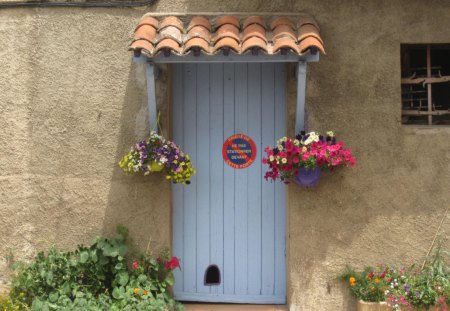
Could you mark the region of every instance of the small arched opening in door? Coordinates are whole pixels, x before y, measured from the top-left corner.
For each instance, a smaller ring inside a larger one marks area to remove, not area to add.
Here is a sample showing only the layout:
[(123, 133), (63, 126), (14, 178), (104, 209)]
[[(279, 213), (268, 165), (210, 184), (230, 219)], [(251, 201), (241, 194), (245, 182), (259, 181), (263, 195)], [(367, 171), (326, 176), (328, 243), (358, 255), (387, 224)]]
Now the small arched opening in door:
[(220, 285), (221, 279), (220, 275), (220, 271), (217, 265), (211, 265), (206, 269), (205, 273), (204, 282), (205, 286), (209, 286)]

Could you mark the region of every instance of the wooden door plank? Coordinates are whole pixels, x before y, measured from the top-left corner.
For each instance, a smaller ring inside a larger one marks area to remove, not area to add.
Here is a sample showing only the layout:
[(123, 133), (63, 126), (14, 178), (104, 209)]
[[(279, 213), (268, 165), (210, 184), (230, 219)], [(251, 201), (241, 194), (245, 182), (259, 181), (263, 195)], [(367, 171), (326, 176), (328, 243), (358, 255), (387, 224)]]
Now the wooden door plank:
[[(197, 253), (196, 229), (197, 223), (196, 215), (197, 197), (197, 176), (193, 176), (190, 186), (184, 188), (184, 258), (185, 268), (184, 273), (184, 292), (196, 292), (197, 288), (197, 273), (196, 269)], [(197, 164), (200, 157), (197, 157), (197, 151), (196, 147), (197, 141), (195, 133), (196, 133), (197, 113), (196, 109), (197, 95), (197, 69), (195, 64), (185, 64), (183, 77), (185, 89), (184, 104), (184, 115), (185, 121), (183, 125), (184, 135), (184, 139), (186, 151), (191, 157), (192, 161)]]
[(209, 293), (210, 287), (204, 285), (204, 276), (210, 261), (209, 255), (210, 247), (210, 226), (209, 222), (210, 218), (209, 213), (210, 211), (209, 206), (210, 202), (209, 198), (210, 192), (210, 151), (209, 128), (210, 113), (209, 110), (210, 101), (209, 94), (209, 64), (197, 64), (197, 109), (196, 132), (197, 139), (196, 148), (197, 159), (196, 163), (197, 167), (197, 209), (196, 213), (197, 219), (197, 226), (196, 230), (197, 236), (197, 293)]
[[(278, 181), (275, 185), (275, 295), (285, 295), (286, 291), (286, 287), (285, 250), (286, 250), (285, 243), (285, 228), (286, 202), (285, 185)], [(285, 64), (277, 64), (275, 67), (275, 103), (277, 103), (275, 109), (275, 136), (277, 139), (286, 135), (286, 112), (285, 104), (286, 100), (285, 71)]]
[[(248, 194), (247, 190), (248, 182), (248, 169), (235, 169), (235, 233), (236, 237), (235, 242), (235, 294), (239, 294), (243, 295), (248, 293), (248, 272), (247, 268), (248, 244), (248, 227), (247, 229), (248, 212), (247, 208), (248, 204)], [(248, 108), (247, 85), (247, 64), (235, 64), (235, 133), (248, 134)]]
[[(183, 185), (176, 184), (172, 186), (173, 210), (173, 240), (172, 244), (173, 248), (173, 255), (181, 259), (181, 265), (184, 272), (183, 261), (184, 260), (183, 245)], [(179, 78), (175, 78), (173, 82), (173, 107), (174, 105), (173, 114), (173, 139), (184, 148), (183, 137), (183, 99), (184, 93), (183, 84), (183, 80)], [(179, 269), (175, 269), (174, 274), (175, 279), (174, 292), (183, 292), (183, 272)], [(172, 66), (174, 77), (183, 76), (183, 65), (177, 64)]]
[[(234, 263), (235, 255), (234, 247), (235, 239), (235, 230), (234, 226), (235, 212), (235, 191), (234, 186), (235, 174), (235, 170), (224, 162), (222, 163), (224, 170), (224, 269), (223, 273), (224, 291), (225, 294), (235, 294), (235, 277), (234, 273), (235, 267)], [(224, 127), (223, 131), (225, 140), (230, 136), (234, 134), (235, 120), (234, 121), (235, 93), (235, 78), (234, 65), (226, 63), (224, 67)]]
[(224, 87), (224, 64), (211, 64), (210, 67), (211, 94), (210, 113), (211, 118), (210, 123), (211, 143), (210, 168), (210, 203), (211, 211), (210, 216), (211, 238), (210, 242), (211, 250), (211, 259), (210, 264), (216, 264), (220, 271), (222, 279), (220, 285), (211, 287), (211, 294), (223, 294), (224, 287), (223, 284), (224, 251), (223, 234), (224, 234), (223, 227), (223, 207), (224, 199), (223, 192), (224, 180), (222, 150), (222, 146), (224, 141), (223, 132), (224, 95), (223, 91)]
[(249, 259), (247, 263), (248, 279), (248, 294), (254, 295), (261, 294), (261, 273), (262, 269), (261, 262), (262, 261), (261, 248), (262, 243), (261, 236), (261, 185), (262, 179), (261, 172), (262, 168), (261, 157), (262, 148), (261, 147), (261, 131), (262, 127), (261, 120), (261, 64), (257, 63), (248, 64), (248, 135), (254, 140), (257, 150), (257, 155), (253, 164), (248, 167), (248, 208), (248, 249)]
[[(264, 180), (262, 184), (262, 237), (263, 244), (262, 245), (262, 295), (274, 295), (275, 267), (275, 260), (274, 256), (275, 244), (275, 237), (274, 233), (275, 227), (275, 213), (274, 209), (275, 183)], [(262, 143), (264, 147), (275, 145), (275, 102), (274, 81), (275, 77), (274, 73), (274, 64), (262, 64)]]

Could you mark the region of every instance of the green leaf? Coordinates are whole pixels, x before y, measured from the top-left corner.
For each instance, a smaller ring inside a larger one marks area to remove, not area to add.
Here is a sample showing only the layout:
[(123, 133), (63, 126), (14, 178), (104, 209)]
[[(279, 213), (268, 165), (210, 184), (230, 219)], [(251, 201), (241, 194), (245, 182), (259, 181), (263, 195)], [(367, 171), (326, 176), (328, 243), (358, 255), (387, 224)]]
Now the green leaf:
[(126, 255), (128, 248), (127, 246), (123, 244), (124, 245), (120, 245), (118, 248), (118, 252), (120, 256), (124, 257)]
[(49, 297), (50, 302), (54, 303), (58, 300), (59, 296), (57, 292), (54, 292), (50, 294)]
[(146, 280), (147, 282), (147, 276), (144, 274), (140, 274), (137, 279), (139, 281), (137, 282), (144, 283)]
[(113, 290), (112, 294), (113, 298), (118, 299), (118, 300), (123, 298), (124, 294), (124, 291), (122, 287), (115, 287)]
[(87, 262), (89, 258), (89, 252), (87, 251), (82, 251), (80, 254), (80, 262), (83, 264)]
[(93, 262), (96, 263), (98, 260), (98, 258), (96, 250), (92, 250), (94, 251), (91, 251), (91, 257)]
[(129, 277), (129, 276), (128, 272), (124, 271), (122, 271), (118, 273), (117, 278), (118, 283), (122, 286), (124, 286), (128, 283)]

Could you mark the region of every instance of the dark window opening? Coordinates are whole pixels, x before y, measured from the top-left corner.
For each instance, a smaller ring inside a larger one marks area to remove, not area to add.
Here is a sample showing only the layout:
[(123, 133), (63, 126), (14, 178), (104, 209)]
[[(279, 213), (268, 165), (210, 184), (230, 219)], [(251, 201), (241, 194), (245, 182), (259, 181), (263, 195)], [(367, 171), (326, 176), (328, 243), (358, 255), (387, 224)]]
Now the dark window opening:
[(426, 45), (408, 44), (401, 45), (401, 52), (402, 116), (402, 124), (429, 125), (450, 125), (450, 44), (430, 44)]
[(205, 274), (205, 278), (204, 282), (205, 286), (208, 286), (219, 285), (221, 281), (220, 275), (220, 271), (217, 265), (210, 265), (206, 270)]

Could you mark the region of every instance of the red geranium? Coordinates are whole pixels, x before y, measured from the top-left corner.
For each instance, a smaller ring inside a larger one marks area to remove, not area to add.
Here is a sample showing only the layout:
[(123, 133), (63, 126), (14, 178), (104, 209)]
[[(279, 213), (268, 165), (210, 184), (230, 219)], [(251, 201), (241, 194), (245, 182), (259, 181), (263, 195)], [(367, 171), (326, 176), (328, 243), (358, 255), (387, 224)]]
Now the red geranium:
[(177, 257), (172, 257), (171, 260), (170, 260), (165, 263), (165, 267), (170, 270), (173, 270), (180, 267), (179, 261)]

